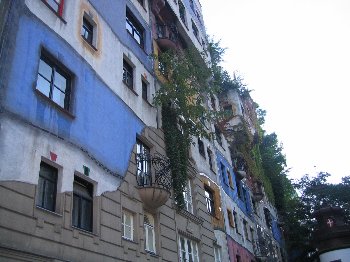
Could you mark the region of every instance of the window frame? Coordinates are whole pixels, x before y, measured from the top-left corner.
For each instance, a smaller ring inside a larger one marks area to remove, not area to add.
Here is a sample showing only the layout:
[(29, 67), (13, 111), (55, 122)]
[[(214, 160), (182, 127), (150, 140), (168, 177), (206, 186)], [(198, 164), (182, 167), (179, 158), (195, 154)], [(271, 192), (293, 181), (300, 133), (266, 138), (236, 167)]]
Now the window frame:
[[(94, 27), (92, 23), (88, 20), (86, 16), (83, 16), (82, 30), (81, 35), (85, 41), (89, 43), (91, 45), (93, 45), (94, 29)], [(86, 34), (87, 32), (87, 36)]]
[(193, 214), (193, 209), (194, 211), (193, 205), (193, 201), (191, 189), (191, 181), (192, 180), (188, 179), (186, 187), (184, 191), (183, 192), (184, 201), (185, 205), (185, 210)]
[(221, 247), (217, 246), (214, 246), (214, 261), (217, 262), (222, 262), (221, 253)]
[[(132, 241), (134, 241), (134, 214), (129, 211), (125, 210), (123, 210), (122, 213), (122, 237), (127, 240)], [(128, 236), (126, 236), (126, 232), (125, 228), (128, 227), (130, 228), (130, 237)], [(130, 216), (130, 225), (129, 225), (125, 223), (126, 219), (126, 216)]]
[[(141, 48), (144, 49), (145, 45), (145, 30), (141, 23), (138, 20), (127, 7), (126, 12), (126, 30), (132, 37)], [(137, 34), (138, 38), (134, 36), (136, 36)]]
[(199, 32), (198, 28), (193, 20), (191, 20), (192, 24), (192, 30), (193, 34), (198, 41), (200, 41), (199, 38), (200, 38), (199, 36)]
[[(136, 173), (138, 184), (141, 185), (149, 185), (149, 187), (152, 183), (151, 170), (151, 163), (149, 160), (148, 156), (150, 156), (150, 151), (151, 151), (150, 147), (137, 138), (136, 141), (136, 155), (137, 175)], [(147, 155), (143, 160), (144, 161), (138, 161), (138, 155), (140, 154)]]
[(186, 10), (186, 9), (183, 3), (181, 3), (183, 2), (179, 0), (178, 3), (179, 9), (179, 13), (181, 21), (185, 24), (186, 28), (187, 26)]
[(198, 142), (197, 140), (198, 146), (198, 150), (201, 156), (205, 158), (206, 160), (205, 150), (205, 146), (203, 141), (198, 137)]
[(141, 87), (142, 91), (141, 89), (142, 97), (143, 99), (148, 102), (149, 88), (149, 83), (143, 78), (145, 77), (141, 77)]
[[(48, 99), (60, 108), (69, 112), (71, 107), (71, 98), (73, 78), (73, 74), (59, 61), (52, 56), (49, 52), (42, 48), (40, 56), (37, 73), (36, 90), (37, 91)], [(57, 88), (56, 92), (60, 92), (64, 94), (63, 106), (58, 102), (54, 101), (54, 92)], [(49, 83), (49, 90), (48, 95), (44, 90), (39, 87), (39, 78), (40, 78)], [(55, 81), (58, 75), (65, 80), (66, 85), (65, 86), (64, 91), (56, 85)], [(51, 73), (50, 76), (45, 76), (43, 72), (40, 72), (41, 68), (41, 63), (43, 63), (51, 69)]]
[(234, 218), (233, 213), (230, 209), (227, 209), (228, 218), (229, 222), (229, 226), (233, 228), (236, 228), (237, 226), (235, 222), (236, 222)]
[[(191, 255), (191, 257), (193, 262), (199, 262), (198, 243), (181, 235), (179, 237), (179, 260), (180, 262), (184, 261), (190, 261), (189, 259)], [(181, 241), (181, 240), (182, 238), (184, 241), (184, 248)], [(189, 244), (192, 252), (190, 254), (189, 251)], [(185, 258), (183, 258), (183, 254), (185, 254)]]
[[(156, 245), (155, 226), (155, 220), (153, 215), (147, 212), (145, 212), (144, 217), (144, 224), (145, 242), (145, 250), (153, 254), (156, 254)], [(149, 240), (149, 231), (146, 229), (150, 229), (152, 233), (152, 249), (150, 249), (148, 244)], [(152, 221), (149, 221), (149, 223), (146, 222), (145, 218), (146, 216), (150, 217)], [(153, 225), (152, 223), (153, 221)]]
[[(93, 18), (88, 13), (84, 12), (81, 25), (80, 34), (83, 40), (95, 51), (97, 51), (97, 37), (98, 31), (97, 25)], [(83, 29), (86, 33), (86, 31), (92, 32), (90, 33), (91, 37), (92, 38), (88, 37), (88, 38), (84, 36), (83, 31)], [(87, 28), (88, 30), (84, 26), (85, 23), (87, 23), (90, 28)]]
[(215, 198), (214, 191), (210, 188), (208, 186), (204, 186), (205, 192), (205, 196), (207, 209), (208, 213), (212, 216), (215, 216), (216, 209), (215, 206)]
[[(123, 82), (129, 89), (133, 90), (134, 88), (134, 68), (132, 64), (127, 60), (124, 57), (123, 60), (123, 75), (122, 73)], [(128, 82), (131, 81), (131, 83)]]
[[(36, 198), (36, 206), (52, 212), (56, 212), (57, 205), (56, 204), (57, 196), (58, 176), (58, 169), (42, 161), (41, 160), (40, 166), (38, 182)], [(45, 195), (46, 189), (45, 191), (46, 186), (45, 185), (48, 183), (45, 183), (46, 181), (50, 181), (49, 182), (54, 184), (52, 195), (53, 197), (51, 205), (51, 207), (46, 206), (45, 204), (45, 200), (47, 196), (45, 197), (46, 193)], [(54, 180), (44, 176), (42, 168), (45, 168), (50, 169), (51, 174), (55, 175)], [(44, 181), (44, 186), (43, 190), (39, 190), (43, 187), (40, 187), (40, 181)]]
[(213, 157), (212, 153), (213, 154), (209, 147), (208, 146), (207, 151), (208, 159), (210, 170), (214, 171), (213, 168)]
[[(93, 215), (94, 185), (86, 180), (80, 177), (81, 176), (74, 175), (73, 188), (73, 193), (72, 202), (73, 200), (72, 209), (72, 226), (79, 229), (90, 232), (93, 232), (93, 221), (94, 223)], [(89, 223), (89, 227), (85, 227), (82, 223), (82, 217), (85, 213), (82, 209), (83, 201), (89, 203), (90, 203), (91, 209), (89, 210), (90, 216), (91, 219)], [(85, 190), (87, 191), (87, 195), (83, 195), (84, 193), (76, 191), (74, 187), (75, 185), (77, 190), (78, 188), (79, 187), (86, 188)], [(77, 216), (77, 224), (75, 224), (75, 216), (76, 212), (75, 211), (77, 207), (78, 209)], [(75, 199), (78, 199), (78, 207), (75, 206)]]
[[(61, 18), (62, 18), (64, 5), (64, 0), (50, 0), (52, 1), (47, 0), (42, 0), (43, 3), (49, 8), (58, 16)], [(53, 2), (51, 1), (55, 2), (57, 4), (57, 8), (53, 7), (49, 2)], [(59, 1), (59, 3), (56, 2)]]

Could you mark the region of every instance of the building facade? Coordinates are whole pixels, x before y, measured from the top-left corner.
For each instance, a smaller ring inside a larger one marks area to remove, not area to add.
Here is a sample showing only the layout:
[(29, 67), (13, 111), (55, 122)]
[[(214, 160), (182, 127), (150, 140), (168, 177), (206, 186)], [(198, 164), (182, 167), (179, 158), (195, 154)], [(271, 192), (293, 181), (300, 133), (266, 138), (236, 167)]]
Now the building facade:
[[(1, 0), (0, 5), (0, 249), (0, 261), (244, 261), (257, 261), (261, 258), (272, 258), (276, 261), (282, 261), (283, 240), (278, 225), (277, 213), (266, 197), (259, 182), (249, 178), (246, 171), (238, 169), (230, 153), (231, 137), (212, 122), (210, 129), (218, 135), (217, 139), (195, 138), (190, 150), (191, 166), (188, 170), (188, 183), (184, 193), (185, 207), (179, 211), (173, 198), (169, 165), (166, 155), (160, 108), (153, 105), (154, 94), (165, 81), (157, 74), (157, 66), (152, 55), (172, 49), (184, 49), (192, 45), (201, 52), (206, 49), (207, 43), (200, 2), (190, 0), (121, 0), (117, 1), (83, 0)], [(241, 99), (237, 94), (229, 93), (222, 97), (208, 97), (207, 108), (219, 110), (229, 103), (241, 110)]]

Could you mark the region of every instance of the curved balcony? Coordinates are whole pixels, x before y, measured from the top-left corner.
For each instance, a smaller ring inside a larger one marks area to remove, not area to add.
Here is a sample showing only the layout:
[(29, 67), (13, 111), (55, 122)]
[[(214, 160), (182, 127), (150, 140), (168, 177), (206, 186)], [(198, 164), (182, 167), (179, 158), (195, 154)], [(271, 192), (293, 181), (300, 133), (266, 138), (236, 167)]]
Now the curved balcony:
[(172, 49), (176, 49), (178, 40), (178, 33), (177, 28), (175, 24), (167, 25), (161, 24), (157, 24), (157, 43), (160, 47), (161, 48), (165, 50)]
[(158, 154), (152, 156), (148, 154), (136, 154), (136, 160), (138, 168), (136, 179), (137, 179), (138, 189), (139, 195), (145, 206), (151, 209), (155, 209), (161, 206), (166, 203), (170, 196), (170, 191), (172, 184), (172, 180), (169, 165), (169, 160), (165, 156)]

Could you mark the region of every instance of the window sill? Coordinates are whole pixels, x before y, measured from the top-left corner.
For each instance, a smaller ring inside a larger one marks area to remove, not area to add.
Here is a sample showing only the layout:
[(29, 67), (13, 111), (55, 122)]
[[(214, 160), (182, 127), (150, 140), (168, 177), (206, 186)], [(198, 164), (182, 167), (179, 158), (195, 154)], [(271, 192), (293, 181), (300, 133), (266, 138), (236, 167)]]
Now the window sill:
[(34, 89), (37, 95), (44, 99), (45, 100), (50, 104), (60, 111), (62, 112), (72, 119), (75, 119), (75, 116), (69, 111), (63, 108), (52, 100), (45, 95), (36, 88), (35, 83), (34, 85)]
[(197, 224), (203, 224), (203, 220), (202, 218), (195, 215), (184, 209), (180, 210), (177, 211), (177, 212), (187, 218), (188, 218)]
[(84, 45), (86, 45), (89, 49), (93, 49), (91, 51), (95, 52), (99, 51), (98, 50), (94, 45), (89, 42), (81, 35), (81, 37), (83, 41)]
[(151, 251), (145, 249), (145, 252), (151, 256), (154, 257), (158, 258), (159, 257), (155, 252)]
[(46, 5), (48, 9), (52, 11), (64, 24), (68, 24), (67, 23), (63, 18), (63, 17), (56, 12), (46, 1), (42, 0), (42, 2)]
[(153, 107), (154, 107), (148, 100), (144, 99), (143, 100), (148, 106)]
[(62, 217), (63, 215), (59, 213), (46, 209), (40, 206), (36, 205), (36, 208), (41, 211), (47, 213), (58, 217)]
[(133, 93), (137, 96), (139, 96), (137, 92), (131, 87), (128, 85), (123, 81), (123, 84)]
[(127, 241), (131, 243), (138, 244), (137, 242), (133, 240), (126, 237), (122, 236), (122, 240), (123, 240)]
[(78, 227), (72, 226), (72, 228), (79, 231), (79, 232), (89, 236), (98, 236), (98, 235), (90, 231), (88, 231)]

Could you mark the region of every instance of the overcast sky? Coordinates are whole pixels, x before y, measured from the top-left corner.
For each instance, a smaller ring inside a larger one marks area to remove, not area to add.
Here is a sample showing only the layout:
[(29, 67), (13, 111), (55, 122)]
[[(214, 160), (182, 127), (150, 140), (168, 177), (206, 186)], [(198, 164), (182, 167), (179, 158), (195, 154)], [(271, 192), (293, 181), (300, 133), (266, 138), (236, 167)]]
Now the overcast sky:
[(265, 128), (269, 133), (276, 132), (283, 145), (288, 165), (291, 169), (289, 178), (298, 178), (307, 173), (313, 175), (320, 171), (326, 171), (332, 174), (330, 182), (340, 182), (342, 176), (350, 175), (350, 33), (350, 0), (200, 0), (208, 34), (221, 42), (221, 46), (227, 48), (224, 66), (228, 72), (238, 71), (243, 77), (249, 89), (255, 90), (250, 95), (267, 112)]

